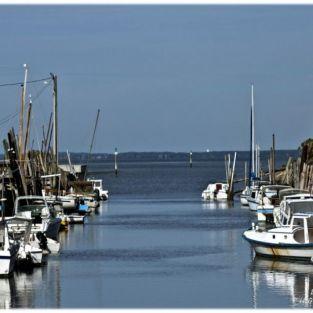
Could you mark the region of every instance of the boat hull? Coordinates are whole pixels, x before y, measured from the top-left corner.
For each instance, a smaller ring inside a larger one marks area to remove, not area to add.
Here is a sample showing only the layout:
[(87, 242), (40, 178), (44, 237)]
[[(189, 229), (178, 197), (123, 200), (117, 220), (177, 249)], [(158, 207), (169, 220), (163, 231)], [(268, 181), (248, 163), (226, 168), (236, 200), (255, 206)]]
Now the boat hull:
[(266, 241), (262, 242), (250, 239), (244, 232), (243, 236), (250, 244), (254, 250), (257, 255), (276, 258), (304, 259), (313, 261), (313, 244), (296, 244), (270, 243)]
[(214, 194), (213, 192), (209, 192), (205, 191), (202, 194), (203, 201), (204, 200), (216, 200), (221, 201), (225, 200), (225, 202), (228, 198), (227, 197), (227, 193), (221, 192), (216, 193), (218, 194)]
[(248, 200), (249, 209), (252, 211), (257, 211), (257, 209), (259, 205), (260, 204), (252, 200), (248, 199), (247, 202)]
[(0, 256), (0, 276), (3, 277), (9, 276), (13, 271), (15, 266), (17, 254), (17, 251), (11, 251), (13, 252), (12, 255), (10, 251), (1, 251)]
[(254, 244), (252, 245), (257, 255), (265, 256), (270, 257), (278, 257), (296, 259), (304, 259), (311, 260), (313, 256), (313, 247), (307, 248), (289, 248), (281, 247), (275, 246), (277, 247), (271, 247), (258, 244)]
[(84, 224), (85, 218), (87, 216), (83, 215), (68, 215), (68, 218), (69, 224)]
[(246, 206), (250, 205), (248, 203), (247, 196), (241, 195), (240, 198), (241, 205)]

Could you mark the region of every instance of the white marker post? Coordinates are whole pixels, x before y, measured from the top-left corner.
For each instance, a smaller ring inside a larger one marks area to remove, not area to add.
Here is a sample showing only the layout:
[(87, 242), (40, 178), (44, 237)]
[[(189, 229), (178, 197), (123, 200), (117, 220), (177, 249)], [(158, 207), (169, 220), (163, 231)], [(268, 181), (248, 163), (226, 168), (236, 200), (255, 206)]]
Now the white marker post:
[(115, 173), (116, 177), (118, 174), (118, 170), (117, 159), (118, 151), (117, 153), (117, 148), (115, 148), (114, 157), (115, 166), (114, 164)]

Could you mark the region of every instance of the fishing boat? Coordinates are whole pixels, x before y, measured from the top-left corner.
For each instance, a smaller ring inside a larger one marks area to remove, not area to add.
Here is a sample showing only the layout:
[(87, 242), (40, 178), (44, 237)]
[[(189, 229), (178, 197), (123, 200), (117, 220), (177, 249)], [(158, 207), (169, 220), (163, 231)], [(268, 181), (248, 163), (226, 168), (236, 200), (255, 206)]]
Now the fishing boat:
[(202, 192), (202, 196), (203, 200), (227, 200), (228, 196), (227, 192), (228, 194), (229, 185), (224, 183), (216, 183), (212, 184), (209, 184), (206, 189)]
[(101, 200), (104, 201), (108, 200), (109, 194), (108, 190), (103, 190), (103, 184), (102, 179), (90, 179), (90, 178), (86, 180), (92, 182), (93, 189), (98, 195)]
[(253, 224), (252, 223), (252, 228), (244, 232), (243, 236), (251, 245), (257, 254), (260, 255), (272, 257), (282, 257), (300, 259), (305, 259), (313, 261), (313, 199), (291, 199), (283, 201), (283, 202), (280, 208), (280, 215), (278, 218), (278, 225), (270, 229), (262, 228)]
[(20, 243), (12, 238), (9, 237), (8, 226), (6, 220), (2, 219), (0, 222), (0, 276), (9, 276), (13, 271), (15, 266), (16, 260), (20, 245)]

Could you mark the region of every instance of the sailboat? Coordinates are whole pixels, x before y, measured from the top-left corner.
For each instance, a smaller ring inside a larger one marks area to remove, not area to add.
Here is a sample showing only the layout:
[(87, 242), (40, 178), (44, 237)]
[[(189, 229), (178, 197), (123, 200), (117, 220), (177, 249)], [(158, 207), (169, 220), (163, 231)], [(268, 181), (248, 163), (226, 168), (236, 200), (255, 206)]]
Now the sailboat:
[(250, 197), (251, 193), (251, 182), (252, 180), (255, 176), (255, 159), (254, 152), (255, 146), (254, 142), (255, 140), (254, 119), (254, 94), (253, 85), (251, 85), (251, 103), (250, 124), (250, 150), (249, 171), (249, 183), (246, 187), (242, 192), (240, 196), (240, 201), (242, 205), (248, 205), (248, 198)]

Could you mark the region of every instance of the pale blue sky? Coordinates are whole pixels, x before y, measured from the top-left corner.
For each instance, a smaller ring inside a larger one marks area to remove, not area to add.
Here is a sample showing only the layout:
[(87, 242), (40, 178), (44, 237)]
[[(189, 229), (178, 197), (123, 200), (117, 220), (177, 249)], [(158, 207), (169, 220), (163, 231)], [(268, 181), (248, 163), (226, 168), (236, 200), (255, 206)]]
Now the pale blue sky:
[[(208, 148), (212, 150), (243, 150), (249, 148), (249, 126), (250, 82), (255, 83), (256, 131), (257, 141), (264, 150), (271, 145), (271, 134), (275, 131), (277, 138), (277, 147), (283, 149), (296, 148), (301, 141), (313, 134), (313, 6), (131, 6), (10, 6), (0, 6), (0, 83), (22, 80), (23, 74), (22, 63), (30, 65), (30, 79), (42, 78), (54, 71), (59, 77), (60, 133), (60, 150), (87, 151), (97, 108), (101, 108), (101, 113), (95, 146), (96, 152), (112, 152), (116, 145), (120, 151), (203, 151)], [(33, 127), (33, 138), (41, 134), (40, 124), (48, 118), (50, 106), (49, 88), (34, 103), (34, 119), (37, 129)], [(2, 118), (15, 111), (19, 102), (18, 87), (0, 88), (1, 113)], [(33, 96), (43, 88), (40, 84), (29, 90)], [(6, 128), (7, 124), (0, 128), (1, 138)]]

